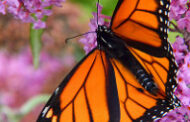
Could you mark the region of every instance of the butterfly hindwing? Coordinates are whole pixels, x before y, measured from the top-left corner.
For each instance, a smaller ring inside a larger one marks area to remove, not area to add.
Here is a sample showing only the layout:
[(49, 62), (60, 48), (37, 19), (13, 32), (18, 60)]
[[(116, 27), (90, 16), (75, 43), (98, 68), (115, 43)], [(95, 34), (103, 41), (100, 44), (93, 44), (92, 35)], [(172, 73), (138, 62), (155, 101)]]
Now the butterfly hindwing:
[(114, 68), (117, 85), (118, 90), (118, 94), (120, 102), (121, 120), (121, 122), (128, 121), (126, 122), (135, 121), (141, 121), (139, 120), (146, 121), (152, 121), (161, 117), (169, 111), (175, 108), (173, 104), (172, 106), (169, 101), (166, 98), (166, 97), (165, 93), (161, 94), (158, 94), (155, 96), (146, 91), (138, 82), (138, 81), (133, 73), (119, 62), (119, 61), (112, 59), (112, 63)]

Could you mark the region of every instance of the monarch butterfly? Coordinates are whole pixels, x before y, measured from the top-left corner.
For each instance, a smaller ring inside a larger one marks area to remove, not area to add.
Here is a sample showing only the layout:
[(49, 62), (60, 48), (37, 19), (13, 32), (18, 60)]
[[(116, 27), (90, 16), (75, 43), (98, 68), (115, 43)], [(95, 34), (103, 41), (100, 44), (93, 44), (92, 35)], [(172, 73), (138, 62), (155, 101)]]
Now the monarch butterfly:
[(180, 106), (180, 103), (173, 93), (177, 84), (176, 76), (177, 70), (177, 66), (173, 55), (173, 51), (171, 46), (167, 39), (168, 35), (168, 16), (170, 1), (168, 0), (119, 0), (112, 17), (110, 28), (100, 24), (96, 30), (97, 36), (97, 46), (70, 72), (56, 90), (44, 108), (37, 121), (40, 122), (70, 122), (74, 121), (83, 122), (93, 122), (91, 121), (105, 122), (109, 121), (111, 122), (152, 121), (164, 116), (169, 111)]

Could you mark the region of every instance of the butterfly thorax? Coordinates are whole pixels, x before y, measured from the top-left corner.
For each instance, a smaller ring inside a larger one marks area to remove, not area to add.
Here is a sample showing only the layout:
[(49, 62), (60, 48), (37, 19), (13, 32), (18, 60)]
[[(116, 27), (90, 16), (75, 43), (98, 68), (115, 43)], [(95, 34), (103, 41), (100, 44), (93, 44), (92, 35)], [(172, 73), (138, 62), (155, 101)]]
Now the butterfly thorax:
[(112, 30), (107, 27), (103, 25), (101, 26), (102, 25), (98, 25), (98, 27), (96, 31), (97, 35), (97, 40), (99, 49), (102, 49), (102, 47), (107, 47), (108, 45), (108, 49), (110, 47), (111, 49), (112, 45), (109, 43), (111, 42), (106, 39), (109, 38), (113, 36), (113, 33), (110, 31)]
[[(113, 52), (118, 53), (116, 52), (118, 52), (122, 53), (118, 55), (122, 55), (123, 55), (122, 51), (119, 51), (121, 50), (126, 48), (123, 43), (122, 41), (118, 41), (121, 39), (115, 35), (110, 28), (109, 28), (104, 25), (99, 25), (96, 31), (97, 35), (97, 39), (98, 47), (100, 50), (103, 50), (108, 53), (114, 57), (115, 54)], [(119, 48), (119, 50), (117, 49)], [(119, 54), (116, 54), (117, 55)]]

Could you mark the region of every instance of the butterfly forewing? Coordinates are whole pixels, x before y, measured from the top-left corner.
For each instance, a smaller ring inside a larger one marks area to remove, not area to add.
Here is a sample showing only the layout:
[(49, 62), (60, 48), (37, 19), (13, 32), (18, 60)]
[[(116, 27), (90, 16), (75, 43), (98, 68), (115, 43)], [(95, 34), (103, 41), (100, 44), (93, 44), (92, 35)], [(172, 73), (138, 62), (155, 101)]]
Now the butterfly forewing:
[(119, 36), (123, 38), (127, 42), (136, 42), (140, 44), (142, 43), (143, 44), (157, 48), (162, 46), (162, 41), (166, 41), (167, 39), (167, 31), (169, 4), (170, 4), (169, 0), (119, 0), (118, 4), (113, 15), (113, 16), (111, 24), (111, 29)]

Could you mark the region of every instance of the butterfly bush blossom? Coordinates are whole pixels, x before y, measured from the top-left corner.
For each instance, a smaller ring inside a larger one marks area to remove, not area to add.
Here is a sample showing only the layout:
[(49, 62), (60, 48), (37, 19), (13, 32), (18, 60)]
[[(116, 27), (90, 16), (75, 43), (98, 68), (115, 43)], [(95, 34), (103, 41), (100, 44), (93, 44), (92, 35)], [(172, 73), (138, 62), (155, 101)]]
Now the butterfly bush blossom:
[(42, 18), (45, 16), (50, 16), (52, 12), (49, 8), (48, 10), (49, 7), (54, 6), (61, 6), (61, 2), (63, 2), (66, 0), (0, 0), (0, 13), (2, 14), (6, 14), (7, 12), (12, 14), (16, 18), (22, 20), (23, 22), (32, 23), (34, 24), (34, 27), (35, 29), (44, 28), (46, 27), (46, 25), (44, 21), (42, 21)]
[(20, 53), (16, 54), (18, 55), (13, 55), (5, 51), (0, 50), (0, 105), (3, 105), (8, 106), (12, 108), (16, 108), (23, 104), (27, 100), (33, 96), (37, 94), (39, 94), (43, 87), (42, 87), (45, 82), (46, 82), (58, 73), (63, 67), (62, 60), (58, 58), (52, 56), (44, 52), (41, 53), (40, 60), (40, 65), (38, 69), (35, 69), (33, 66), (32, 59), (32, 55), (30, 51), (29, 50), (25, 50)]
[(170, 15), (169, 17), (171, 21), (172, 19), (176, 20), (178, 25), (179, 29), (184, 29), (188, 32), (190, 32), (190, 12), (189, 8), (190, 4), (188, 1), (189, 0), (172, 0), (171, 5)]
[[(174, 122), (190, 121), (190, 53), (189, 49), (190, 41), (190, 36), (188, 37), (190, 30), (190, 10), (188, 7), (190, 3), (186, 0), (172, 0), (171, 4), (170, 17), (169, 15), (170, 20), (175, 20), (177, 24), (172, 23), (175, 27), (176, 28), (172, 31), (178, 31), (184, 36), (183, 38), (179, 36), (176, 37), (176, 41), (172, 44), (176, 60), (179, 67), (179, 70), (177, 76), (178, 81), (179, 81), (175, 94), (181, 101), (182, 105), (182, 107), (176, 109), (170, 112), (164, 117), (157, 121), (163, 122), (167, 122), (176, 121)], [(94, 48), (97, 44), (96, 37), (96, 33), (92, 33), (94, 34), (89, 34), (85, 35), (85, 37), (79, 40), (84, 44), (84, 49), (87, 53)], [(109, 18), (110, 21), (110, 17), (101, 14), (102, 6), (98, 5), (99, 9), (98, 14), (98, 24), (101, 25), (107, 25), (109, 28), (109, 23), (104, 20)], [(90, 21), (89, 25), (90, 27), (90, 31), (95, 31), (98, 26), (97, 25), (97, 14), (93, 13), (94, 18)]]
[[(182, 106), (182, 107), (176, 109), (170, 112), (164, 117), (159, 121), (162, 122), (175, 121), (179, 122), (186, 121), (190, 121), (190, 49), (190, 33), (189, 35), (190, 29), (190, 11), (189, 6), (190, 4), (188, 0), (172, 0), (171, 5), (170, 15), (169, 17), (172, 21), (171, 23), (174, 27), (175, 28), (170, 30), (176, 32), (183, 34), (183, 37), (177, 36), (175, 41), (172, 46), (173, 46), (173, 49), (176, 60), (179, 67), (178, 73), (177, 75), (178, 83), (179, 81), (177, 88), (175, 92), (175, 95), (181, 100)], [(176, 24), (173, 23), (173, 21), (176, 21)]]
[(179, 81), (177, 88), (175, 92), (175, 94), (180, 100), (182, 104), (182, 107), (176, 109), (170, 112), (164, 117), (160, 120), (158, 121), (163, 122), (173, 121), (180, 122), (184, 121), (185, 122), (190, 121), (190, 85), (190, 53), (187, 48), (187, 45), (183, 42), (185, 42), (183, 38), (179, 37), (176, 37), (176, 40), (173, 45), (174, 54), (179, 67), (179, 70), (177, 75), (178, 83)]

